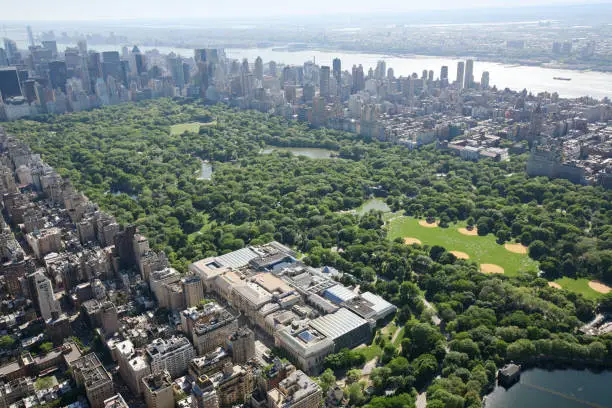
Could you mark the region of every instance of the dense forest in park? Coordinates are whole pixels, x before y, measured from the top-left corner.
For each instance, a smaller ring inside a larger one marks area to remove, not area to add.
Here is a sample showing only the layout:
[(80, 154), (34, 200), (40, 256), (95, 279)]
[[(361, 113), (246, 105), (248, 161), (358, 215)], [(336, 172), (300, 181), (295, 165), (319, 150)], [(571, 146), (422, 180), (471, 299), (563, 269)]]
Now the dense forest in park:
[[(376, 407), (401, 407), (413, 404), (416, 389), (428, 387), (428, 407), (476, 407), (494, 382), (496, 368), (510, 360), (531, 364), (546, 362), (612, 366), (612, 337), (583, 337), (576, 328), (593, 317), (597, 308), (612, 312), (612, 295), (602, 296), (598, 304), (575, 293), (549, 287), (546, 280), (563, 276), (592, 278), (612, 282), (612, 202), (609, 191), (599, 188), (574, 185), (566, 181), (526, 177), (524, 156), (513, 156), (509, 162), (469, 162), (429, 146), (416, 151), (328, 129), (312, 130), (303, 124), (252, 111), (236, 111), (224, 106), (203, 106), (196, 101), (163, 99), (65, 115), (8, 123), (6, 129), (27, 141), (45, 160), (124, 224), (135, 223), (156, 248), (165, 250), (174, 266), (183, 271), (196, 259), (275, 239), (305, 253), (308, 264), (334, 266), (346, 274), (342, 278), (382, 295), (400, 307), (395, 322), (402, 331), (398, 341), (381, 330), (367, 351), (379, 355), (382, 363), (371, 375), (375, 398), (369, 398), (354, 371), (347, 378), (354, 380), (347, 388), (352, 404)], [(459, 221), (476, 226), (479, 235), (493, 234), (499, 243), (514, 241), (528, 246), (529, 256), (538, 261), (543, 277), (526, 271), (512, 277), (484, 275), (472, 261), (459, 259), (439, 246), (406, 246), (401, 239), (389, 240), (385, 226), (387, 215), (374, 211), (361, 216), (352, 211), (373, 195), (383, 198), (394, 212), (420, 218), (435, 218), (444, 229)], [(316, 160), (280, 152), (261, 154), (263, 147), (268, 146), (322, 147), (336, 151), (338, 157)], [(328, 358), (326, 365), (337, 373), (363, 365), (367, 352), (345, 350)], [(171, 125), (201, 121), (199, 132), (171, 133)], [(212, 162), (212, 180), (198, 179), (202, 159)], [(331, 385), (334, 371), (326, 371), (320, 381), (325, 386)], [(393, 389), (395, 397), (376, 398)]]

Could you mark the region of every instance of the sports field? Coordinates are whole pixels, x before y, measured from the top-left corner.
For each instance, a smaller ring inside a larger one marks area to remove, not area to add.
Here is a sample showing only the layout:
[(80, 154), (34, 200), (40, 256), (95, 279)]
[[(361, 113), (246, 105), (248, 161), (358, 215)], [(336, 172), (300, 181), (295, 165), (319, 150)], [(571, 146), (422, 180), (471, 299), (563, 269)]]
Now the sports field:
[(448, 251), (456, 251), (464, 257), (469, 255), (469, 260), (485, 266), (480, 268), (485, 272), (492, 273), (499, 273), (499, 269), (495, 269), (492, 265), (503, 268), (503, 273), (510, 276), (515, 275), (520, 271), (538, 271), (537, 262), (529, 258), (528, 255), (511, 252), (502, 245), (497, 244), (495, 236), (491, 234), (483, 237), (476, 235), (471, 236), (462, 234), (457, 229), (465, 227), (465, 223), (451, 224), (448, 228), (432, 227), (426, 227), (419, 224), (419, 220), (412, 217), (398, 217), (389, 221), (388, 234), (389, 239), (402, 238), (418, 239), (424, 245), (438, 245), (443, 247)]
[(210, 126), (215, 124), (217, 122), (213, 121), (212, 122), (204, 123), (197, 122), (177, 124), (170, 126), (170, 131), (171, 135), (181, 135), (186, 131), (192, 133), (198, 133), (201, 126)]

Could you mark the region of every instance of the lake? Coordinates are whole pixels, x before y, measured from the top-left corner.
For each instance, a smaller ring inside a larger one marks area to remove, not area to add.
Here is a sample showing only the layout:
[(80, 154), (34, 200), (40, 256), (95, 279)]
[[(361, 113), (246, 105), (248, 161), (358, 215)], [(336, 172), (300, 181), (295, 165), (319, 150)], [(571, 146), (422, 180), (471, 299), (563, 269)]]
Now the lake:
[(270, 154), (274, 151), (281, 152), (290, 152), (294, 155), (299, 156), (303, 156), (308, 157), (312, 159), (329, 159), (335, 152), (331, 150), (320, 148), (310, 148), (288, 147), (267, 147), (261, 150), (261, 154)]
[(612, 408), (612, 371), (597, 373), (587, 370), (557, 370), (549, 371), (542, 369), (532, 369), (522, 372), (520, 382), (516, 384), (507, 390), (502, 387), (496, 387), (493, 392), (486, 397), (485, 408), (507, 408), (511, 407), (534, 408)]
[[(474, 68), (474, 80), (479, 82), (483, 71), (490, 72), (490, 84), (502, 89), (507, 87), (513, 90), (526, 89), (531, 92), (558, 92), (561, 97), (570, 98), (589, 96), (597, 98), (612, 97), (612, 73), (589, 71), (581, 71), (533, 66), (506, 65), (500, 63), (475, 61)], [(314, 61), (320, 65), (332, 65), (332, 60), (337, 57), (341, 59), (343, 70), (351, 70), (352, 65), (362, 64), (366, 73), (370, 67), (375, 68), (378, 60), (385, 60), (388, 68), (393, 68), (396, 77), (409, 75), (415, 72), (420, 76), (423, 70), (433, 70), (437, 79), (440, 74), (440, 70), (443, 65), (449, 66), (449, 79), (454, 82), (458, 58), (420, 56), (416, 55), (406, 56), (312, 50), (296, 51), (285, 51), (274, 48), (229, 48), (225, 50), (228, 57), (240, 60), (246, 58), (252, 63), (260, 55), (265, 63), (273, 60), (281, 64), (301, 65), (306, 61)], [(170, 47), (139, 46), (142, 52), (156, 49), (165, 54), (174, 52), (185, 57), (193, 57), (194, 53), (193, 49)], [(99, 51), (122, 50), (120, 45), (92, 45), (89, 49)], [(571, 81), (554, 80), (553, 77), (571, 78)], [(67, 44), (58, 44), (58, 50), (64, 50)]]
[(383, 199), (377, 198), (372, 198), (367, 200), (364, 204), (355, 210), (357, 214), (362, 215), (366, 214), (370, 211), (375, 210), (385, 212), (389, 212), (390, 208)]

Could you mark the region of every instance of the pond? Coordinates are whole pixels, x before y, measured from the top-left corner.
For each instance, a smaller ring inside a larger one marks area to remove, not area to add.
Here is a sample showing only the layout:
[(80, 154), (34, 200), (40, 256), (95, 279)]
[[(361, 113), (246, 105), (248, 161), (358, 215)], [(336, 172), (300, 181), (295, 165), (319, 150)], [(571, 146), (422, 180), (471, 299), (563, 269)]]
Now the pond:
[(367, 213), (372, 210), (375, 210), (384, 212), (388, 212), (391, 210), (384, 200), (379, 198), (372, 198), (367, 200), (364, 204), (356, 209), (356, 214), (363, 215)]
[(328, 159), (332, 157), (332, 153), (333, 154), (337, 153), (332, 150), (321, 148), (311, 148), (289, 147), (275, 147), (269, 146), (261, 150), (261, 154), (270, 154), (274, 151), (281, 152), (290, 152), (294, 155), (299, 156), (303, 156), (308, 157), (312, 159)]
[(595, 372), (587, 370), (558, 370), (530, 369), (521, 373), (520, 381), (507, 390), (499, 385), (486, 398), (485, 408), (505, 408), (510, 407), (533, 408), (605, 408), (612, 407), (612, 371)]

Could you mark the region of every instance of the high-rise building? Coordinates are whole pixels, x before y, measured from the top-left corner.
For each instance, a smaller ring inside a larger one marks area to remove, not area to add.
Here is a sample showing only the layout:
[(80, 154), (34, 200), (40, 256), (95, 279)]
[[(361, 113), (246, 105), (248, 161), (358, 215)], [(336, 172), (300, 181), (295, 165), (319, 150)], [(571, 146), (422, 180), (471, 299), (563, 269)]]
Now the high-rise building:
[(440, 80), (447, 80), (448, 82), (448, 66), (443, 66), (441, 67)]
[(52, 319), (59, 317), (61, 310), (60, 304), (55, 297), (52, 284), (49, 278), (47, 278), (41, 270), (34, 273), (34, 284), (35, 284), (37, 300), (42, 318), (46, 321)]
[(117, 394), (103, 401), (103, 408), (129, 408), (129, 406), (122, 396), (121, 394)]
[(51, 87), (54, 89), (60, 89), (64, 92), (66, 92), (66, 83), (68, 76), (66, 62), (62, 61), (53, 61), (49, 63), (49, 75)]
[(56, 41), (52, 40), (45, 40), (47, 41), (42, 41), (42, 47), (47, 50), (51, 53), (52, 58), (57, 58), (58, 53)]
[(565, 41), (562, 46), (562, 53), (565, 55), (570, 55), (572, 51), (572, 42), (570, 41)]
[[(142, 53), (138, 52), (137, 53), (133, 53), (134, 57), (136, 73), (139, 75), (145, 73), (147, 70), (145, 57)], [(133, 48), (137, 49), (136, 47)]]
[(202, 300), (204, 299), (203, 286), (201, 279), (198, 275), (193, 275), (181, 279), (181, 283), (183, 287), (183, 291), (185, 299), (185, 304), (186, 308), (194, 307), (199, 305)]
[(114, 395), (114, 387), (112, 378), (106, 370), (98, 358), (95, 353), (90, 353), (70, 363), (72, 374), (78, 386), (84, 386), (86, 395), (92, 408), (105, 408), (105, 402)]
[(328, 98), (330, 95), (330, 67), (328, 66), (321, 66), (320, 71), (320, 92), (319, 92), (321, 97)]
[(461, 61), (457, 63), (457, 67), (456, 84), (457, 84), (459, 89), (463, 89), (464, 78), (465, 68), (465, 62)]
[(279, 383), (277, 388), (272, 389), (268, 393), (268, 397), (269, 407), (274, 408), (279, 408), (289, 406), (293, 408), (318, 408), (321, 404), (323, 394), (320, 386), (303, 372), (298, 369)]
[(7, 55), (5, 50), (3, 49), (5, 48), (0, 48), (0, 67), (8, 66), (9, 64)]
[(257, 78), (259, 81), (263, 81), (263, 62), (262, 58), (258, 56), (255, 61), (254, 72), (256, 80)]
[(89, 55), (88, 67), (89, 73), (91, 79), (94, 84), (97, 78), (102, 78), (101, 54), (97, 52), (91, 52)]
[(8, 65), (18, 65), (21, 61), (21, 56), (19, 52), (15, 41), (4, 37), (4, 48), (8, 62)]
[(465, 76), (464, 87), (467, 89), (473, 88), (474, 84), (474, 76), (473, 72), (474, 66), (474, 62), (471, 58), (466, 61), (465, 70)]
[(34, 37), (33, 35), (31, 26), (28, 25), (27, 27), (27, 31), (29, 44), (30, 47), (34, 47), (35, 46)]
[(151, 369), (153, 373), (163, 370), (167, 370), (173, 379), (184, 374), (187, 370), (189, 362), (196, 357), (195, 350), (187, 338), (180, 336), (175, 336), (168, 339), (158, 338), (154, 340), (146, 347), (146, 351), (149, 357)]
[(241, 327), (229, 336), (228, 341), (229, 350), (231, 350), (232, 356), (232, 361), (236, 364), (243, 364), (252, 359), (255, 355), (255, 340), (253, 331), (246, 327)]
[(18, 75), (16, 68), (12, 67), (7, 67), (3, 68), (0, 68), (0, 95), (5, 99), (10, 97), (21, 96), (22, 92)]
[(167, 59), (169, 69), (174, 80), (175, 85), (181, 90), (185, 85), (184, 72), (182, 64), (183, 64), (181, 56), (172, 56)]
[(375, 79), (379, 79), (380, 80), (385, 78), (386, 72), (386, 62), (383, 60), (379, 60), (377, 63), (374, 75)]
[(191, 408), (219, 408), (219, 399), (213, 383), (210, 378), (204, 376), (196, 378), (192, 385), (191, 404)]
[(483, 71), (481, 79), (481, 88), (484, 89), (488, 89), (490, 85), (490, 76), (488, 71)]
[(360, 64), (359, 66), (353, 65), (352, 72), (352, 82), (353, 80), (352, 88), (352, 92), (355, 93), (364, 89), (365, 87), (365, 79), (363, 66)]
[(172, 379), (168, 371), (162, 370), (164, 371), (155, 372), (143, 378), (142, 379), (144, 395), (146, 403), (148, 408), (173, 408), (175, 405)]
[(338, 84), (341, 82), (341, 71), (342, 73), (341, 66), (341, 60), (338, 58), (334, 58), (333, 61), (332, 65), (333, 71), (333, 76)]
[(119, 63), (120, 61), (120, 56), (119, 52), (115, 51), (104, 51), (106, 52), (102, 52), (102, 58), (103, 62), (115, 63)]
[(216, 349), (217, 347), (225, 345), (228, 337), (238, 329), (238, 319), (228, 309), (221, 307), (218, 303), (211, 302), (199, 308), (189, 308), (181, 312), (181, 324), (183, 332), (191, 336), (193, 343), (197, 350), (199, 356)]
[(274, 78), (278, 78), (277, 65), (275, 61), (271, 61), (268, 63), (269, 69), (269, 74)]

